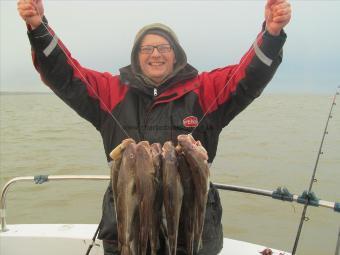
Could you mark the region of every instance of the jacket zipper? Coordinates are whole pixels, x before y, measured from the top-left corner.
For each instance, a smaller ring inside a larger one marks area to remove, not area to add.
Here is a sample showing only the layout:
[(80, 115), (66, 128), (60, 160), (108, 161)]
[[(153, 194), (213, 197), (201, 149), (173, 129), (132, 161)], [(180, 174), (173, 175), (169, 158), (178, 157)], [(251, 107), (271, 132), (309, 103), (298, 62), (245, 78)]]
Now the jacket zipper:
[[(155, 101), (153, 100), (151, 104), (148, 106), (146, 111), (144, 123), (144, 127), (146, 128), (149, 116), (150, 113), (153, 107)], [(154, 95), (155, 98), (158, 94), (157, 88), (155, 88), (153, 89)]]

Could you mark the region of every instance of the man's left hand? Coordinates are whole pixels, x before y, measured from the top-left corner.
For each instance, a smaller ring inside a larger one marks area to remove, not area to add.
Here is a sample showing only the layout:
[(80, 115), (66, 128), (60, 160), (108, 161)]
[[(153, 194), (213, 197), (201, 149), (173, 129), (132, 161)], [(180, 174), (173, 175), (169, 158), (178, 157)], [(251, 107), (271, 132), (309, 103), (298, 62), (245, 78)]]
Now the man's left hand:
[(278, 36), (283, 28), (288, 24), (291, 18), (291, 7), (290, 3), (286, 0), (267, 0), (267, 3), (265, 7), (265, 11), (266, 29), (270, 34), (274, 36)]

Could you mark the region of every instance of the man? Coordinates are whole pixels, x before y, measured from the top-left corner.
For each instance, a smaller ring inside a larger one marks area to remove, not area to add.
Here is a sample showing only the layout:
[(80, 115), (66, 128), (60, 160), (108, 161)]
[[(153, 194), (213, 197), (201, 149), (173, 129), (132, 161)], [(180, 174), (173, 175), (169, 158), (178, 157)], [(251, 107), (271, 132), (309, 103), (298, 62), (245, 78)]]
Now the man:
[[(131, 64), (120, 69), (119, 75), (98, 72), (84, 68), (76, 61), (47, 24), (41, 0), (18, 0), (18, 12), (28, 25), (28, 34), (32, 49), (33, 61), (43, 80), (58, 96), (81, 116), (91, 122), (102, 135), (107, 160), (110, 161), (109, 152), (129, 136), (137, 141), (146, 140), (152, 143), (171, 140), (176, 144), (178, 135), (192, 133), (196, 140), (200, 140), (208, 152), (210, 164), (215, 156), (220, 132), (229, 122), (258, 96), (273, 76), (282, 59), (282, 48), (286, 38), (283, 29), (290, 19), (291, 11), (289, 3), (285, 0), (268, 0), (265, 9), (265, 22), (263, 28), (252, 48), (245, 54), (238, 65), (229, 66), (198, 74), (197, 70), (187, 63), (186, 55), (175, 34), (169, 27), (161, 24), (152, 24), (141, 29), (136, 36), (131, 55)], [(209, 193), (203, 236), (203, 247), (198, 254), (218, 254), (222, 247), (223, 237), (221, 221), (222, 208), (217, 190), (211, 185)], [(103, 214), (99, 236), (103, 240), (105, 255), (117, 254), (117, 227), (113, 209), (112, 189), (108, 188), (103, 201)]]

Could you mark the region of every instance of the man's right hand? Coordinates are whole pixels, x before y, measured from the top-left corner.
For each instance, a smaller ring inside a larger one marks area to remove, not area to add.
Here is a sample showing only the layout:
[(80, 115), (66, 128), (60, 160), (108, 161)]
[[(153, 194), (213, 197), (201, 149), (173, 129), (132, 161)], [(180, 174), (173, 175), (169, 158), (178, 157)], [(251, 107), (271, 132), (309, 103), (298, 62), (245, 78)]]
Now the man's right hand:
[(42, 0), (18, 0), (17, 7), (19, 14), (26, 23), (31, 26), (32, 30), (39, 26), (42, 22), (42, 18), (44, 14), (44, 10)]

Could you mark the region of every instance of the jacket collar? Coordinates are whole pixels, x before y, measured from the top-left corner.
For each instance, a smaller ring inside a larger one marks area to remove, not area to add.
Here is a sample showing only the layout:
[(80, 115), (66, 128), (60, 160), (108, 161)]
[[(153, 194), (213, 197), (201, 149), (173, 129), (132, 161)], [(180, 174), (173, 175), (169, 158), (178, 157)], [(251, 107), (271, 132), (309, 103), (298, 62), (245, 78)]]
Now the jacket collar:
[(153, 87), (147, 84), (141, 77), (134, 74), (132, 70), (131, 65), (129, 65), (120, 69), (120, 81), (130, 87), (138, 90), (150, 96), (154, 96), (154, 89), (157, 89), (157, 97), (162, 97), (162, 94), (166, 92), (171, 88), (180, 83), (193, 78), (198, 75), (198, 71), (193, 67), (189, 64), (185, 64), (187, 65), (181, 70), (173, 77), (166, 81), (158, 87)]

